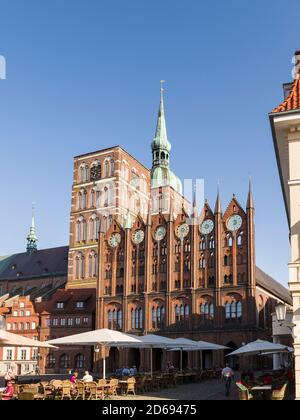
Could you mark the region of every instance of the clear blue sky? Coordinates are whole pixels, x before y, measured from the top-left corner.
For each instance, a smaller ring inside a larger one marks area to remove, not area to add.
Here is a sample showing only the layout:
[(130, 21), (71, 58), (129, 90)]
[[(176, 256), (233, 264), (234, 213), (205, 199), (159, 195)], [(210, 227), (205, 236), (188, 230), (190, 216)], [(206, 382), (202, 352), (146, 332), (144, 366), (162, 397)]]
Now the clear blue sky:
[(166, 107), (169, 138), (173, 145), (172, 167), (181, 178), (205, 178), (206, 194), (211, 203), (215, 200), (217, 179), (220, 183), (224, 210), (234, 192), (243, 205), (246, 201), (249, 173), (252, 177), (256, 211), (257, 264), (280, 281), (286, 284), (289, 255), (288, 229), (279, 182), (268, 118), (268, 114), (282, 99), (282, 83), (291, 80), (291, 61), (294, 51), (300, 48), (299, 29), (300, 1), (258, 0), (219, 0), (212, 2), (197, 0), (25, 0), (0, 0), (0, 53), (7, 59), (7, 81), (0, 80), (1, 206), (0, 231), (0, 255), (24, 251), (30, 221), (32, 201), (36, 203), (39, 248), (68, 244), (68, 238), (73, 156), (113, 145), (120, 144), (149, 167), (151, 161), (150, 144), (154, 134), (158, 104), (160, 79), (166, 79)]

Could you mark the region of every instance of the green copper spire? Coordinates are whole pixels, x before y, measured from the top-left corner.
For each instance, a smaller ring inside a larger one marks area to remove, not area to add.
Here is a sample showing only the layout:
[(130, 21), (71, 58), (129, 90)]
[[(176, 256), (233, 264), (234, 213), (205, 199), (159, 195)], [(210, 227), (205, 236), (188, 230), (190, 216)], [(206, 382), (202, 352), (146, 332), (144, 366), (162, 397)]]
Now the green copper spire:
[(36, 235), (35, 228), (35, 222), (34, 205), (32, 208), (32, 220), (29, 234), (27, 237), (27, 251), (30, 255), (31, 254), (37, 250), (37, 243), (38, 239)]
[[(165, 166), (169, 166), (169, 154), (171, 150), (171, 145), (168, 139), (166, 125), (164, 106), (164, 95), (163, 97), (164, 90), (161, 85), (160, 102), (158, 117), (156, 130), (155, 137), (152, 143), (153, 161), (153, 166), (163, 165)], [(165, 82), (161, 81), (161, 84)]]
[(168, 142), (164, 106), (164, 92), (163, 85), (164, 81), (161, 81), (160, 103), (157, 124), (155, 137), (152, 143), (152, 150), (153, 162), (152, 169), (151, 184), (152, 188), (158, 188), (166, 186), (171, 186), (175, 190), (181, 194), (182, 192), (182, 185), (180, 180), (170, 169), (170, 157), (171, 145), (169, 141)]

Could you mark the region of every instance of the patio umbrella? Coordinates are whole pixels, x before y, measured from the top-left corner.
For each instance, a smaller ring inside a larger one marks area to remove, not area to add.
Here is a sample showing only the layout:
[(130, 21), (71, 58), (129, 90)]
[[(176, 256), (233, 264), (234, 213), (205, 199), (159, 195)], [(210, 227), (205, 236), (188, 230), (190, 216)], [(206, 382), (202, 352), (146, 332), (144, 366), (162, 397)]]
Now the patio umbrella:
[(271, 352), (275, 352), (287, 350), (287, 346), (281, 345), (282, 344), (277, 344), (262, 340), (259, 340), (252, 342), (242, 347), (227, 355), (227, 357), (232, 356), (243, 356), (259, 355), (266, 352), (270, 353)]
[(214, 351), (219, 350), (224, 350), (228, 349), (228, 347), (208, 342), (202, 341), (195, 341), (188, 339), (183, 338), (185, 339), (176, 339), (173, 341), (181, 340), (181, 342), (186, 345), (176, 347), (176, 348), (171, 349), (168, 351), (180, 351), (180, 368), (182, 372), (182, 357), (183, 351), (199, 351), (210, 350)]
[[(152, 377), (153, 375), (153, 349), (156, 348), (167, 349), (172, 348), (175, 346), (186, 346), (186, 339), (180, 339), (182, 338), (175, 339), (171, 339), (163, 336), (148, 334), (150, 335), (142, 336), (138, 337), (141, 343), (134, 343), (128, 347), (139, 348), (150, 348), (150, 371)], [(189, 345), (191, 346), (191, 342)]]
[(55, 346), (51, 345), (48, 343), (30, 339), (21, 335), (14, 334), (6, 331), (4, 330), (0, 330), (0, 347), (23, 347), (44, 348), (55, 348)]
[[(103, 348), (110, 347), (129, 347), (136, 342), (136, 344), (140, 343), (139, 337), (135, 337), (118, 331), (106, 329), (100, 329), (70, 336), (60, 338), (48, 341), (49, 344), (66, 346), (70, 345), (83, 346), (99, 346)], [(103, 377), (105, 380), (106, 374), (106, 361), (104, 356), (103, 358)]]

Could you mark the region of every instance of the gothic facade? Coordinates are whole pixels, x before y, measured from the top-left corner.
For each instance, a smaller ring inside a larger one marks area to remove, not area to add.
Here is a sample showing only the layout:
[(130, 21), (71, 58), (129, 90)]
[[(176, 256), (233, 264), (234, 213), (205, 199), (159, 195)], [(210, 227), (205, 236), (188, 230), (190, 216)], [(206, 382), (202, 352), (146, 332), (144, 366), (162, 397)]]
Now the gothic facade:
[(109, 328), (136, 334), (158, 333), (172, 337), (184, 336), (188, 338), (210, 341), (235, 348), (255, 338), (271, 338), (271, 315), (277, 302), (281, 301), (290, 304), (290, 296), (284, 288), (256, 267), (255, 260), (254, 205), (251, 184), (245, 209), (234, 196), (223, 213), (219, 193), (214, 208), (206, 201), (199, 214), (195, 199), (192, 205), (183, 197), (181, 182), (170, 168), (171, 145), (168, 141), (162, 90), (155, 138), (152, 143), (153, 166), (150, 171), (119, 146), (81, 156), (75, 158), (70, 238), (68, 288), (81, 288), (94, 287), (96, 291), (96, 328)]

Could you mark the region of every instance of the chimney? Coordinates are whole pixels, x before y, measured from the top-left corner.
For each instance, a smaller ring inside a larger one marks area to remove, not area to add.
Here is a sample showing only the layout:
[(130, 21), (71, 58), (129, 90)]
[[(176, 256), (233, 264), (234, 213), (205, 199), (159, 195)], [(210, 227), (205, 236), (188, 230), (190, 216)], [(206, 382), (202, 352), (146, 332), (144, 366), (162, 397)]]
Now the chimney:
[(293, 72), (293, 79), (295, 80), (300, 78), (300, 50), (298, 51), (296, 51), (294, 57), (293, 61), (294, 65)]

